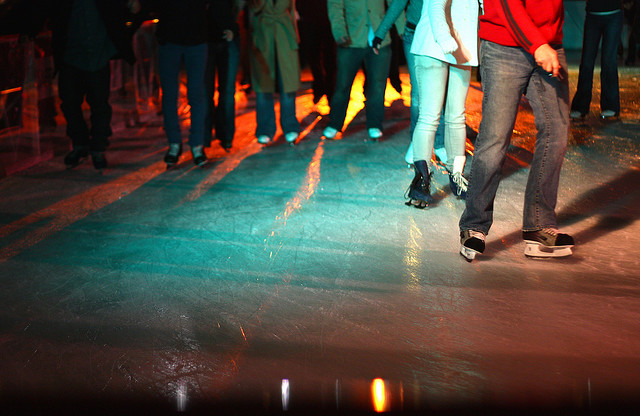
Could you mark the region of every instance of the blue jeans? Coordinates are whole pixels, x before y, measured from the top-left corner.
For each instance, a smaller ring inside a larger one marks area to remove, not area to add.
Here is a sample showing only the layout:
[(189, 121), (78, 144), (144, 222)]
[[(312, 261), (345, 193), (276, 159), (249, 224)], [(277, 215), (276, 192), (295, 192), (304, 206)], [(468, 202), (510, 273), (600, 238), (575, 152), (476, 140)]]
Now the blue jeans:
[[(205, 116), (205, 124), (204, 141), (207, 146), (212, 142), (212, 129), (215, 128), (216, 138), (226, 145), (231, 145), (235, 134), (235, 92), (236, 76), (238, 71), (240, 50), (238, 37), (229, 42), (208, 43), (208, 55), (205, 79), (207, 90), (207, 102), (208, 106)], [(218, 81), (218, 99), (216, 104), (214, 100), (216, 88), (216, 72)]]
[(364, 61), (367, 82), (366, 95), (366, 104), (365, 109), (368, 128), (377, 128), (382, 129), (382, 124), (384, 113), (384, 98), (391, 55), (391, 48), (387, 46), (379, 49), (379, 55), (375, 55), (372, 48), (355, 48), (337, 47), (337, 72), (335, 92), (330, 103), (331, 108), (329, 126), (339, 131), (343, 128), (349, 102), (352, 85), (356, 75)]
[(567, 66), (564, 50), (560, 47), (556, 49), (562, 70), (562, 79), (551, 77), (535, 63), (533, 56), (520, 47), (507, 47), (483, 40), (480, 49), (482, 85), (483, 91), (482, 118), (472, 160), (465, 210), (460, 220), (460, 230), (476, 230), (487, 234), (492, 224), (495, 195), (501, 178), (501, 168), (505, 160), (522, 94), (525, 92), (534, 114), (537, 131), (536, 143), (525, 192), (523, 220), (523, 231), (533, 231), (545, 228), (557, 228), (557, 220), (555, 212), (560, 172), (567, 146), (569, 127), (568, 115), (569, 97)]
[(623, 20), (623, 12), (607, 15), (595, 15), (587, 12), (585, 19), (583, 42), (577, 89), (571, 105), (571, 111), (578, 111), (583, 114), (588, 114), (592, 96), (594, 65), (600, 41), (602, 37), (601, 60), (601, 98), (600, 103), (601, 111), (611, 110), (619, 114), (620, 106), (617, 59), (617, 54), (621, 36)]
[[(415, 61), (416, 83), (413, 87), (419, 90), (419, 95), (426, 98), (420, 100), (419, 118), (412, 138), (413, 142), (413, 161), (423, 160), (429, 161), (433, 152), (436, 132), (442, 125), (442, 118), (444, 118), (446, 131), (445, 144), (448, 159), (446, 163), (449, 170), (453, 172), (453, 161), (455, 156), (464, 156), (466, 143), (465, 104), (471, 76), (471, 66), (452, 65), (446, 62), (425, 55), (413, 55)], [(444, 117), (440, 117), (445, 107)]]
[(204, 137), (204, 123), (206, 108), (206, 93), (204, 80), (207, 57), (207, 44), (189, 45), (181, 45), (169, 43), (159, 45), (159, 72), (162, 91), (162, 108), (164, 120), (164, 127), (169, 143), (182, 143), (177, 107), (181, 66), (183, 58), (187, 77), (187, 96), (190, 107), (191, 124), (189, 138), (189, 143), (191, 147), (203, 145)]

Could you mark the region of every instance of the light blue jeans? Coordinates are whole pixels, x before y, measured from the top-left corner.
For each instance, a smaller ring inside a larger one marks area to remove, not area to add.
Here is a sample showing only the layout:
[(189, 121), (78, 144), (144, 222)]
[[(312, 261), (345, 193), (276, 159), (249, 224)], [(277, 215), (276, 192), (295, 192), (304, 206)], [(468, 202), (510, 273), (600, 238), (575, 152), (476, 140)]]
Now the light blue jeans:
[(564, 49), (555, 46), (562, 69), (562, 79), (552, 77), (535, 63), (533, 56), (520, 47), (508, 47), (482, 40), (480, 50), (482, 85), (483, 90), (482, 117), (471, 166), (465, 210), (459, 222), (460, 230), (476, 230), (487, 234), (492, 224), (495, 197), (501, 177), (501, 168), (505, 160), (517, 114), (521, 97), (524, 92), (533, 110), (537, 132), (535, 148), (525, 192), (523, 219), (523, 231), (533, 231), (545, 228), (557, 228), (557, 220), (555, 211), (560, 173), (567, 146), (569, 127), (568, 115), (569, 109), (569, 95), (567, 65)]
[(448, 157), (447, 166), (451, 172), (454, 156), (465, 156), (466, 128), (465, 103), (471, 76), (471, 67), (465, 66), (452, 65), (446, 62), (423, 55), (414, 55), (417, 86), (421, 98), (419, 104), (419, 115), (412, 139), (413, 143), (413, 161), (424, 160), (429, 161), (433, 152), (435, 138), (444, 105), (445, 139), (445, 147)]

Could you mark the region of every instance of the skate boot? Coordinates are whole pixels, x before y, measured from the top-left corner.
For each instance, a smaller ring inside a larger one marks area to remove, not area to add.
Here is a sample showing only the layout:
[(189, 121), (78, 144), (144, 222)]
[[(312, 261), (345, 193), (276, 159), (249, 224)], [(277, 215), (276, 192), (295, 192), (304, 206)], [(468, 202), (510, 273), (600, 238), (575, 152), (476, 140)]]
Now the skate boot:
[(171, 143), (167, 152), (164, 157), (164, 161), (168, 169), (172, 167), (177, 164), (180, 156), (182, 152), (182, 145), (179, 143)]
[(475, 259), (476, 254), (482, 254), (485, 249), (485, 234), (479, 231), (471, 230), (464, 230), (460, 232), (461, 240), (461, 246), (460, 253), (469, 263)]
[(107, 160), (105, 156), (105, 153), (100, 151), (92, 151), (90, 152), (93, 165), (96, 170), (101, 173), (107, 166)]
[(451, 190), (454, 195), (461, 199), (466, 199), (466, 195), (468, 187), (468, 181), (464, 178), (463, 174), (463, 170), (466, 159), (466, 156), (456, 156), (454, 159), (453, 172), (449, 173), (450, 187)]
[(193, 161), (196, 166), (201, 167), (205, 165), (208, 161), (206, 154), (202, 145), (198, 146), (195, 146), (191, 147), (192, 157), (193, 155)]
[(76, 167), (85, 161), (89, 154), (88, 148), (84, 147), (80, 147), (75, 149), (74, 149), (65, 156), (64, 161), (67, 169), (72, 169)]
[(568, 234), (559, 233), (557, 229), (553, 228), (547, 228), (537, 231), (523, 231), (523, 238), (526, 244), (525, 249), (525, 256), (530, 257), (564, 257), (572, 255), (572, 248), (574, 245), (574, 239)]
[(423, 209), (433, 202), (433, 198), (430, 194), (430, 185), (431, 175), (428, 169), (427, 162), (424, 160), (414, 162), (415, 175), (404, 198), (410, 199), (405, 204), (405, 205), (414, 207), (419, 209)]

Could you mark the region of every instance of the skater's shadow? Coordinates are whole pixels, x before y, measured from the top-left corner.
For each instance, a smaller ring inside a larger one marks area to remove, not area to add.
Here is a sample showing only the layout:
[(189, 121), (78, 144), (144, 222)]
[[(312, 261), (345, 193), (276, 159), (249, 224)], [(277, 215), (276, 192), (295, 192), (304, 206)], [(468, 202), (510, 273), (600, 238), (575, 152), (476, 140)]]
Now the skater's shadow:
[[(577, 246), (596, 240), (609, 233), (625, 228), (640, 218), (640, 189), (638, 185), (640, 181), (640, 163), (636, 163), (628, 171), (616, 178), (598, 187), (587, 192), (557, 213), (559, 227), (562, 228), (597, 215), (600, 217), (594, 225), (573, 235)], [(487, 244), (487, 252), (494, 253), (503, 250), (522, 242), (521, 229), (504, 236), (498, 241), (493, 241)]]

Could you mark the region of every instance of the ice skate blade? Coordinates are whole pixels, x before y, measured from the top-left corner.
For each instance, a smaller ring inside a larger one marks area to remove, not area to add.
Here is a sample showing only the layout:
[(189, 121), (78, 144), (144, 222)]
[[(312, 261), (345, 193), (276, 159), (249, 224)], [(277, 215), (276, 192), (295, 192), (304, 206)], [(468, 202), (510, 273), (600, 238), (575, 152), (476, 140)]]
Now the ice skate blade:
[(478, 253), (478, 252), (467, 247), (463, 246), (461, 246), (460, 253), (467, 261), (468, 262), (472, 262), (475, 258)]
[(525, 256), (533, 258), (542, 258), (563, 257), (572, 256), (572, 246), (564, 246), (548, 247), (538, 243), (531, 242), (527, 242), (525, 248)]

